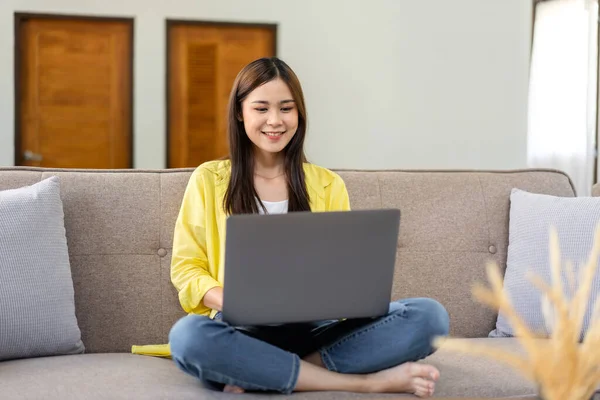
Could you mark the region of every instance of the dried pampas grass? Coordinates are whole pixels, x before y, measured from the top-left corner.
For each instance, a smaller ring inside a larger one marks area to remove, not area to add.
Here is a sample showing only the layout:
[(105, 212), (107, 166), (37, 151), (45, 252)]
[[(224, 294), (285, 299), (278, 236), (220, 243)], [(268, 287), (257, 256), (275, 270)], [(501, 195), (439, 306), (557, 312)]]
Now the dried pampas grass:
[(473, 288), (473, 296), (481, 302), (504, 313), (514, 330), (514, 335), (524, 348), (525, 356), (503, 351), (491, 346), (475, 345), (462, 339), (450, 338), (437, 338), (434, 343), (435, 348), (442, 347), (446, 350), (487, 357), (506, 363), (537, 384), (540, 397), (545, 400), (589, 400), (600, 382), (600, 338), (599, 301), (594, 305), (592, 317), (587, 331), (583, 337), (581, 332), (590, 297), (591, 286), (596, 272), (598, 258), (600, 254), (600, 223), (596, 229), (593, 248), (586, 263), (580, 270), (577, 288), (572, 263), (566, 263), (565, 271), (571, 296), (566, 295), (561, 278), (563, 272), (557, 232), (553, 227), (550, 232), (551, 286), (538, 276), (528, 273), (528, 278), (542, 294), (542, 309), (546, 326), (550, 334), (546, 340), (543, 335), (533, 332), (515, 311), (508, 296), (503, 290), (503, 279), (497, 265), (488, 263), (487, 274), (491, 289), (478, 284)]

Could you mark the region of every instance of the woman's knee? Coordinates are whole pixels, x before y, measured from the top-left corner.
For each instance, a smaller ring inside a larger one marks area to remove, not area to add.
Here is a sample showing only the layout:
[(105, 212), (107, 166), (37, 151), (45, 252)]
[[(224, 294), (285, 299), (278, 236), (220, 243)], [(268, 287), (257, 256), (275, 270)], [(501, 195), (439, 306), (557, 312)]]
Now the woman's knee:
[(414, 305), (416, 310), (422, 317), (424, 327), (423, 328), (429, 336), (446, 336), (449, 332), (449, 314), (443, 305), (439, 302), (430, 298), (417, 298)]
[(205, 316), (191, 314), (182, 318), (174, 324), (169, 334), (169, 342), (171, 353), (174, 359), (185, 360), (192, 360), (206, 362), (218, 356), (218, 347), (214, 340), (215, 335), (227, 328), (227, 325), (221, 322), (213, 320)]
[(446, 336), (449, 332), (449, 316), (447, 311), (443, 305), (434, 299), (428, 298), (412, 298), (398, 301), (398, 307), (391, 306), (391, 309), (397, 310), (397, 312), (409, 312), (409, 318), (413, 319), (416, 323), (420, 323), (420, 331), (422, 335), (431, 337), (434, 336)]

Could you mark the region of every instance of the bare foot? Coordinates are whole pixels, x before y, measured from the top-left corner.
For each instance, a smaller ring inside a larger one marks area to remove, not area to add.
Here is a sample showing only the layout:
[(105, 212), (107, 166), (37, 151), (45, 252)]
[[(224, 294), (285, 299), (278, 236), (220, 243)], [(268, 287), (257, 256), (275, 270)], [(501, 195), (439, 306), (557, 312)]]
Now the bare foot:
[(223, 392), (230, 393), (241, 394), (245, 392), (244, 389), (241, 388), (236, 386), (230, 385), (226, 385), (223, 390)]
[(435, 382), (439, 377), (439, 371), (431, 365), (415, 363), (406, 363), (395, 367), (369, 375), (370, 382), (373, 386), (374, 391), (378, 392), (403, 393), (411, 393), (421, 397), (429, 397), (433, 395), (435, 387)]

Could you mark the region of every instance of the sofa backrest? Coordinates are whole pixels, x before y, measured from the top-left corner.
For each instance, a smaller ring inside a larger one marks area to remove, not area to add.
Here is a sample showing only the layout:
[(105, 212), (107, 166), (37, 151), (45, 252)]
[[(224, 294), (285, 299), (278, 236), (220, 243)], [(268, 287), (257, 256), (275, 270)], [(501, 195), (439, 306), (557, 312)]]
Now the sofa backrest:
[[(169, 331), (174, 322), (184, 315), (169, 275), (173, 228), (183, 193), (192, 169), (146, 171), (142, 170), (59, 170), (18, 167), (0, 168), (0, 190), (29, 185), (53, 175), (60, 176), (66, 228), (74, 284), (77, 315), (87, 352), (129, 352), (132, 345), (166, 343)], [(497, 262), (504, 270), (507, 254), (509, 202), (510, 190), (514, 187), (533, 192), (562, 196), (574, 196), (574, 190), (569, 178), (558, 171), (542, 170), (500, 172), (472, 171), (338, 171), (346, 183), (353, 209), (392, 207), (402, 210), (393, 298), (428, 296), (436, 299), (446, 306), (451, 316), (451, 334), (466, 337), (484, 337), (494, 328), (496, 312), (474, 302), (471, 297), (471, 286), (475, 281), (485, 282), (485, 266), (488, 261)]]

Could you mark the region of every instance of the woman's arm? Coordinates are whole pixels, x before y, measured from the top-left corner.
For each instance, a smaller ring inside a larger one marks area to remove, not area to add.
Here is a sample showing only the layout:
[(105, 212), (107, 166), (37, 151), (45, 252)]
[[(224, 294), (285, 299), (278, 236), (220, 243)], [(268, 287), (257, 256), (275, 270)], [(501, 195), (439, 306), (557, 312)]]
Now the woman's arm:
[(208, 298), (204, 298), (212, 288), (220, 288), (220, 283), (209, 273), (206, 246), (206, 208), (204, 192), (205, 183), (199, 168), (191, 176), (185, 191), (174, 231), (172, 260), (171, 265), (171, 280), (178, 292), (179, 300), (182, 307), (187, 313), (209, 314), (212, 308), (219, 306), (221, 302), (213, 292)]
[(218, 311), (222, 311), (223, 303), (223, 287), (214, 287), (207, 292), (204, 297), (204, 305), (210, 308)]

